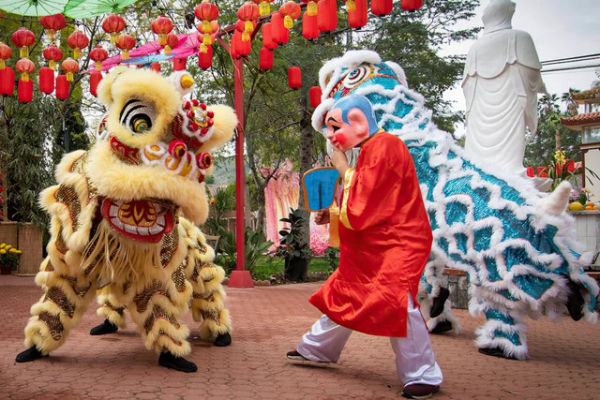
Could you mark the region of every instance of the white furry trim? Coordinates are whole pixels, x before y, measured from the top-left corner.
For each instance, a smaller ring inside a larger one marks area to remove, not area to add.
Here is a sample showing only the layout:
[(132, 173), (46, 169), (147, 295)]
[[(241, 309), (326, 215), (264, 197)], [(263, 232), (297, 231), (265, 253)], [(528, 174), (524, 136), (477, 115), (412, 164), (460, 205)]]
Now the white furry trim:
[(331, 108), (335, 102), (332, 98), (327, 98), (319, 104), (319, 105), (314, 111), (311, 118), (312, 125), (315, 130), (319, 132), (325, 136), (323, 129), (324, 125), (323, 126), (323, 121), (326, 114)]
[(402, 67), (398, 64), (394, 62), (390, 61), (385, 61), (385, 63), (397, 76), (399, 80), (404, 86), (408, 87), (408, 85), (405, 73)]
[(376, 64), (381, 63), (381, 57), (375, 52), (371, 50), (353, 50), (345, 53), (342, 57), (334, 58), (326, 62), (321, 68), (319, 72), (319, 83), (322, 88), (326, 86), (325, 83), (326, 78), (335, 70), (342, 67), (350, 68), (354, 66), (358, 66), (362, 63), (367, 63)]

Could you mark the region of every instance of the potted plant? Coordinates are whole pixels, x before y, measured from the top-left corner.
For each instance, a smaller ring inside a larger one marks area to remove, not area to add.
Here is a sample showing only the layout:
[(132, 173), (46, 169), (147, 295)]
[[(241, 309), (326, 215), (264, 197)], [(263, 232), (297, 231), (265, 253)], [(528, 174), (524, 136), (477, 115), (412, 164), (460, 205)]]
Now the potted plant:
[(286, 280), (297, 281), (306, 281), (308, 266), (311, 256), (310, 250), (308, 244), (303, 240), (301, 228), (304, 222), (304, 218), (300, 209), (292, 210), (288, 217), (279, 220), (290, 224), (290, 226), (281, 230), (279, 233), (282, 237), (279, 245), (273, 252), (274, 255), (284, 257), (285, 262), (284, 271), (284, 276)]
[(11, 274), (13, 269), (16, 269), (21, 251), (15, 248), (11, 245), (6, 243), (0, 243), (0, 271), (2, 275)]

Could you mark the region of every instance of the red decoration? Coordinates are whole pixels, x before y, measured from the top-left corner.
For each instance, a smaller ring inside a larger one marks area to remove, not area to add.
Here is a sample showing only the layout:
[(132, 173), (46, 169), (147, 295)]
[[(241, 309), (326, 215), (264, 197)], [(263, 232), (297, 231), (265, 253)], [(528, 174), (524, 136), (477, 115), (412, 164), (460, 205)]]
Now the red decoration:
[(335, 30), (337, 26), (337, 7), (336, 0), (320, 0), (318, 3), (318, 24), (320, 32), (327, 32)]
[(61, 67), (64, 72), (66, 72), (66, 76), (68, 81), (73, 81), (73, 74), (77, 72), (79, 69), (79, 65), (77, 61), (69, 57), (69, 58), (65, 59), (61, 64)]
[(306, 14), (307, 12), (309, 16), (316, 16), (318, 13), (318, 9), (317, 0), (302, 0), (302, 2), (307, 4), (306, 10)]
[(173, 61), (173, 71), (179, 71), (186, 70), (186, 66), (187, 58), (183, 57), (185, 58), (174, 58)]
[(237, 13), (239, 20), (244, 22), (244, 25), (242, 39), (244, 41), (250, 40), (250, 35), (254, 30), (254, 22), (260, 15), (259, 11), (259, 7), (251, 1), (247, 1), (239, 8)]
[(62, 74), (57, 76), (56, 81), (56, 87), (55, 94), (57, 98), (61, 100), (65, 100), (68, 97), (69, 93), (69, 88), (70, 84), (66, 77), (67, 76)]
[(44, 16), (40, 17), (40, 22), (44, 29), (48, 31), (48, 36), (51, 41), (55, 41), (57, 37), (57, 32), (63, 29), (66, 25), (66, 20), (63, 14), (55, 14), (54, 15)]
[(26, 58), (29, 56), (28, 47), (32, 45), (35, 41), (35, 35), (26, 28), (22, 27), (12, 34), (11, 38), (13, 43), (16, 47), (20, 48), (20, 58)]
[(194, 9), (194, 13), (197, 19), (202, 20), (206, 20), (210, 21), (214, 20), (218, 18), (219, 12), (218, 7), (214, 4), (208, 1), (204, 1), (197, 5)]
[(4, 68), (0, 69), (0, 95), (11, 95), (14, 91), (15, 77), (15, 73), (13, 69), (9, 67)]
[(321, 102), (322, 92), (320, 87), (318, 86), (314, 86), (309, 89), (309, 99), (311, 107), (316, 108)]
[(5, 67), (5, 60), (9, 59), (12, 55), (12, 51), (11, 47), (1, 42), (0, 43), (0, 70), (4, 69)]
[(318, 19), (317, 15), (309, 15), (308, 12), (304, 12), (302, 19), (302, 36), (308, 40), (312, 40), (316, 39), (319, 35)]
[(402, 0), (401, 2), (401, 6), (403, 10), (412, 11), (414, 11), (422, 7), (423, 3), (423, 0)]
[(293, 89), (299, 89), (301, 86), (301, 72), (300, 68), (296, 66), (293, 66), (288, 69), (288, 86)]
[(173, 33), (169, 33), (166, 37), (166, 44), (164, 48), (164, 54), (167, 55), (171, 54), (171, 50), (176, 47), (178, 46), (179, 42), (177, 35)]
[(207, 53), (207, 46), (212, 45), (214, 39), (212, 34), (218, 31), (219, 27), (218, 23), (216, 23), (219, 13), (218, 7), (208, 1), (204, 1), (195, 7), (194, 12), (196, 16), (202, 22), (196, 27), (201, 34), (202, 39), (201, 50), (200, 48), (201, 53)]
[(278, 47), (277, 41), (273, 39), (273, 26), (271, 22), (262, 25), (262, 33), (263, 47), (272, 50)]
[(166, 36), (172, 31), (173, 27), (173, 22), (168, 18), (164, 16), (160, 16), (153, 20), (151, 24), (151, 28), (154, 33), (159, 35), (158, 40), (159, 44), (162, 46), (166, 45)]
[(118, 36), (115, 44), (118, 48), (122, 50), (121, 59), (125, 60), (129, 59), (129, 51), (134, 47), (136, 43), (136, 39), (132, 36), (128, 34), (122, 34)]
[(108, 34), (110, 34), (110, 42), (114, 44), (116, 41), (118, 34), (125, 29), (126, 25), (124, 20), (121, 16), (114, 14), (110, 14), (112, 15), (107, 16), (103, 22), (102, 25), (103, 30)]
[(284, 18), (284, 24), (285, 28), (290, 29), (293, 27), (294, 23), (293, 21), (299, 17), (301, 13), (301, 10), (299, 4), (293, 1), (288, 1), (280, 7), (279, 12)]
[(43, 50), (43, 55), (45, 59), (49, 61), (49, 67), (54, 70), (56, 69), (56, 62), (60, 61), (62, 59), (63, 55), (62, 51), (57, 47), (53, 45), (51, 45)]
[(102, 74), (100, 71), (96, 70), (91, 72), (90, 77), (90, 92), (93, 96), (97, 96), (97, 89), (98, 85), (102, 79)]
[(288, 42), (289, 38), (289, 30), (284, 26), (283, 17), (279, 12), (274, 12), (271, 16), (272, 29), (273, 39), (277, 41), (280, 45)]
[(22, 59), (18, 60), (15, 67), (18, 72), (21, 73), (21, 79), (27, 80), (30, 76), (27, 76), (35, 70), (35, 64), (30, 59), (26, 58), (20, 58)]
[(371, 0), (371, 11), (374, 15), (381, 16), (390, 14), (393, 8), (393, 0)]
[(534, 168), (530, 166), (531, 167), (527, 167), (526, 172), (527, 170), (527, 176), (530, 177), (534, 177)]
[(95, 63), (95, 68), (98, 72), (102, 70), (102, 62), (108, 58), (108, 52), (100, 46), (99, 45), (90, 51), (90, 59), (92, 59)]
[(159, 62), (155, 62), (151, 63), (151, 70), (152, 70), (159, 73), (161, 72), (161, 66)]
[(270, 70), (273, 66), (273, 61), (274, 55), (273, 51), (272, 51), (267, 48), (263, 47), (260, 51), (259, 58), (259, 65), (262, 70)]
[(50, 67), (42, 67), (39, 71), (39, 89), (44, 93), (49, 94), (54, 91), (54, 70)]
[(206, 53), (199, 52), (198, 57), (198, 66), (203, 69), (205, 70), (211, 67), (212, 63), (212, 61), (213, 51), (212, 46), (207, 46), (207, 50)]
[(19, 102), (23, 103), (27, 103), (31, 102), (33, 94), (33, 82), (30, 78), (25, 79), (21, 76), (18, 83), (18, 98)]
[(87, 47), (89, 43), (89, 39), (85, 34), (80, 31), (75, 31), (67, 38), (67, 43), (70, 48), (74, 50), (74, 54), (73, 56), (76, 60), (81, 58), (81, 49)]
[(355, 7), (353, 11), (348, 11), (348, 22), (350, 27), (355, 28), (360, 28), (366, 25), (368, 17), (367, 18), (368, 9), (367, 0), (354, 0)]

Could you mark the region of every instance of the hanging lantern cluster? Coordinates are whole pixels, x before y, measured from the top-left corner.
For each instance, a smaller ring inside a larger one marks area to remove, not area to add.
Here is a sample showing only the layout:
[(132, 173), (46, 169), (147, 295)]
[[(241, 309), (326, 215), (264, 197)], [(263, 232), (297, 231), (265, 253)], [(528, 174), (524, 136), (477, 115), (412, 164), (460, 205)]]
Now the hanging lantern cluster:
[(205, 0), (194, 8), (194, 13), (197, 19), (201, 21), (197, 26), (199, 33), (199, 40), (201, 40), (200, 53), (208, 53), (208, 47), (213, 45), (214, 39), (213, 34), (217, 32), (219, 28), (218, 24), (216, 20), (219, 14), (219, 11), (217, 6), (209, 1)]
[(126, 24), (124, 20), (121, 16), (115, 14), (111, 14), (105, 18), (102, 24), (102, 27), (105, 32), (110, 35), (110, 43), (115, 44), (118, 36), (125, 28)]
[(57, 67), (56, 63), (62, 59), (63, 55), (62, 51), (57, 47), (55, 45), (51, 45), (43, 50), (43, 56), (48, 62), (48, 66), (41, 67), (39, 71), (39, 87), (42, 92), (47, 94), (51, 94), (54, 90), (54, 72)]
[(97, 96), (97, 89), (98, 85), (102, 79), (102, 62), (108, 58), (108, 53), (105, 49), (98, 45), (90, 51), (90, 57), (95, 63), (94, 71), (91, 72), (90, 77), (90, 92), (93, 96)]
[(13, 44), (20, 49), (20, 57), (15, 66), (16, 70), (21, 74), (18, 83), (18, 100), (23, 103), (27, 103), (32, 100), (33, 92), (33, 83), (29, 76), (35, 69), (35, 64), (28, 58), (29, 54), (28, 48), (35, 42), (35, 36), (32, 32), (21, 26), (11, 37)]
[(14, 91), (14, 82), (15, 74), (14, 70), (10, 67), (6, 67), (5, 61), (11, 57), (12, 53), (11, 47), (1, 42), (0, 43), (0, 95), (11, 95)]
[[(237, 13), (239, 21), (243, 21), (242, 32), (242, 40), (247, 41), (251, 40), (251, 35), (254, 30), (255, 22), (260, 15), (258, 6), (252, 2), (247, 1), (239, 8)], [(236, 26), (236, 30), (239, 30), (237, 26), (239, 23)]]

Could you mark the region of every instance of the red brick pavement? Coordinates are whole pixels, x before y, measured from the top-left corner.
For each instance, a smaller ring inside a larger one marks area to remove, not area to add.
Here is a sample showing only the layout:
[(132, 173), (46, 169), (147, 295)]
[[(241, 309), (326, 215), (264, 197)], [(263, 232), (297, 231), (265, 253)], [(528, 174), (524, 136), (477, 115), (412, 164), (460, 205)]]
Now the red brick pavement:
[[(233, 344), (225, 348), (214, 347), (197, 340), (197, 327), (188, 315), (184, 320), (192, 329), (193, 351), (189, 358), (198, 364), (198, 373), (186, 374), (157, 366), (157, 356), (145, 349), (132, 322), (128, 319), (128, 327), (116, 334), (99, 337), (88, 336), (89, 329), (102, 321), (95, 314), (95, 304), (91, 305), (78, 327), (73, 330), (65, 345), (52, 353), (50, 357), (30, 363), (16, 364), (13, 359), (23, 348), (23, 330), (29, 315), (29, 307), (42, 294), (31, 278), (0, 276), (0, 306), (3, 311), (0, 328), (0, 399), (45, 399), (49, 400), (94, 399), (277, 399), (392, 399), (400, 397), (401, 385), (396, 377), (392, 351), (387, 339), (355, 333), (350, 339), (338, 364), (326, 369), (293, 365), (286, 361), (285, 353), (295, 347), (300, 337), (320, 315), (306, 300), (318, 288), (318, 283), (239, 289), (227, 288), (227, 304), (234, 321)], [(473, 344), (475, 328), (484, 320), (471, 317), (465, 310), (454, 310), (464, 328), (459, 335), (433, 335), (432, 341), (437, 358), (446, 378), (437, 399), (600, 399), (600, 326), (566, 319), (559, 325), (545, 320), (529, 321), (530, 360), (514, 361), (479, 355)]]

